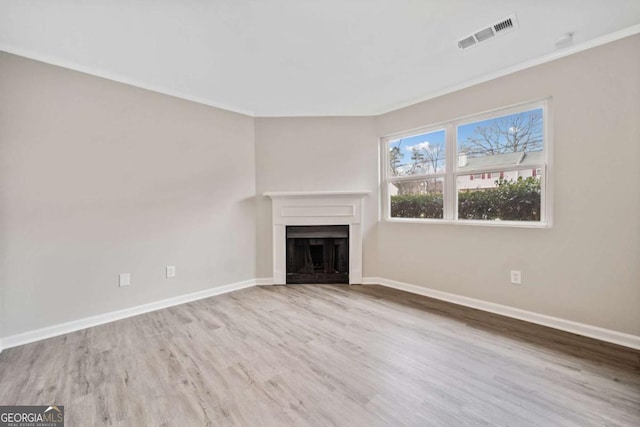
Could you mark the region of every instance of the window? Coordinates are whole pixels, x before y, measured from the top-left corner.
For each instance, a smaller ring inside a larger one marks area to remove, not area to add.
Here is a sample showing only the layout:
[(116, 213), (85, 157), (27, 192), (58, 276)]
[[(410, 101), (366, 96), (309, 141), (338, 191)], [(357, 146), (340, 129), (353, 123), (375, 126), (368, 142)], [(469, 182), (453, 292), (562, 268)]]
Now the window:
[(390, 212), (390, 217), (421, 218), (443, 218), (444, 210), (444, 201), (443, 196), (446, 167), (445, 158), (445, 140), (446, 134), (444, 130), (436, 130), (430, 132), (389, 140), (387, 144), (389, 161), (389, 177), (387, 191), (392, 200)]
[(384, 192), (384, 217), (388, 220), (454, 221), (464, 223), (548, 225), (550, 219), (547, 209), (546, 196), (548, 165), (548, 146), (546, 124), (546, 100), (455, 120), (416, 131), (382, 138)]

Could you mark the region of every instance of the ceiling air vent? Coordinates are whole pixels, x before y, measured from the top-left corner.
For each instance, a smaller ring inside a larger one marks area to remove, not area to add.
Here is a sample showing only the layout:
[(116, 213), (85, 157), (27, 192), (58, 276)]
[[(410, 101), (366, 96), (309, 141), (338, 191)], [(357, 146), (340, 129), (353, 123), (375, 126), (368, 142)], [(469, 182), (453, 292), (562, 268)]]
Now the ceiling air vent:
[(476, 44), (477, 43), (474, 37), (470, 36), (466, 38), (459, 41), (458, 40), (458, 45), (461, 49), (465, 49), (470, 47)]
[(496, 33), (513, 28), (514, 24), (513, 25), (513, 21), (510, 17), (498, 23), (493, 25), (493, 28)]
[(514, 14), (502, 19), (496, 23), (479, 30), (468, 36), (458, 41), (458, 47), (464, 50), (496, 37), (510, 32), (518, 27), (517, 20), (515, 14)]
[(489, 39), (490, 38), (495, 36), (495, 35), (491, 27), (489, 27), (474, 34), (474, 37), (479, 41), (477, 42), (482, 42)]

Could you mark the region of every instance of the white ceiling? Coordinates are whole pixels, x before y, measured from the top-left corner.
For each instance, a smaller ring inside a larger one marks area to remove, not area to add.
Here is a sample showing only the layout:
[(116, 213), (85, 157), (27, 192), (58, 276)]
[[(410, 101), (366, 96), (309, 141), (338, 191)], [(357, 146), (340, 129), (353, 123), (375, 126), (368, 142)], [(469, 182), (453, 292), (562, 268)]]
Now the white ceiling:
[[(198, 0), (40, 0), (0, 0), (0, 50), (6, 51), (211, 105), (259, 116), (367, 115), (380, 113), (416, 102), (474, 82), (592, 45), (607, 35), (611, 38), (640, 31), (640, 0)], [(456, 47), (457, 40), (516, 12), (520, 29), (465, 51)], [(574, 32), (574, 46), (559, 52), (554, 42), (566, 32)]]

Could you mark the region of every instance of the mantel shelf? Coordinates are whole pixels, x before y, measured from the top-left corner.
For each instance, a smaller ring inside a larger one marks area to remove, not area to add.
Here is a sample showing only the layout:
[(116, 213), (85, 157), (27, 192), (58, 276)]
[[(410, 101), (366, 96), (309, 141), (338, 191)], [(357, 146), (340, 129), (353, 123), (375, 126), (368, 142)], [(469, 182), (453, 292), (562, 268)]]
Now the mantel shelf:
[(283, 192), (266, 192), (262, 194), (265, 196), (273, 199), (278, 198), (299, 198), (342, 197), (365, 197), (372, 192), (368, 190), (362, 190), (358, 191), (305, 191)]

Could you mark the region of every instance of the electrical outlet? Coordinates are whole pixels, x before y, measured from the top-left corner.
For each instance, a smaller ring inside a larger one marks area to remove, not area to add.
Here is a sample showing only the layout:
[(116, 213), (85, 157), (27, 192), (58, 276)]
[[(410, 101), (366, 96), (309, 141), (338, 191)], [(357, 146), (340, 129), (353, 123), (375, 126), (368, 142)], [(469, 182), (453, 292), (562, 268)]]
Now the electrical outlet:
[(125, 286), (129, 286), (131, 280), (130, 273), (124, 273), (119, 275), (119, 286), (121, 287)]
[(166, 269), (166, 277), (168, 278), (172, 278), (176, 276), (176, 267), (174, 266), (167, 266)]
[(510, 273), (510, 280), (512, 284), (521, 285), (522, 279), (521, 271), (515, 270), (511, 270)]

